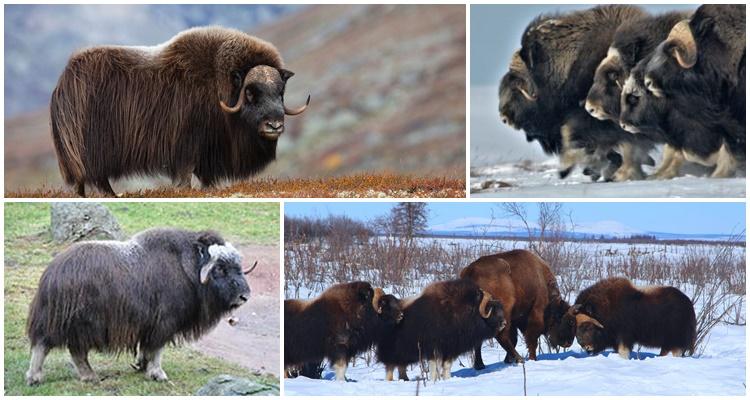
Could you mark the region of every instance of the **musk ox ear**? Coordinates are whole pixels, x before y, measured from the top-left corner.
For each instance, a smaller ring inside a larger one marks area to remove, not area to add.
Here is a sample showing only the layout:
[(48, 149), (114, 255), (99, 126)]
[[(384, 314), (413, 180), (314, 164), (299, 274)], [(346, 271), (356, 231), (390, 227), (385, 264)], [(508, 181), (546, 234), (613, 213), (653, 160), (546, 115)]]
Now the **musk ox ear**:
[(692, 68), (695, 64), (697, 60), (697, 46), (692, 32), (688, 20), (683, 20), (675, 25), (672, 29), (667, 39), (668, 50), (670, 55), (675, 58), (677, 62), (682, 68), (687, 69)]
[(283, 69), (284, 68), (279, 68), (278, 70), (280, 74), (282, 81), (286, 82), (288, 79), (295, 75), (295, 73), (289, 70)]

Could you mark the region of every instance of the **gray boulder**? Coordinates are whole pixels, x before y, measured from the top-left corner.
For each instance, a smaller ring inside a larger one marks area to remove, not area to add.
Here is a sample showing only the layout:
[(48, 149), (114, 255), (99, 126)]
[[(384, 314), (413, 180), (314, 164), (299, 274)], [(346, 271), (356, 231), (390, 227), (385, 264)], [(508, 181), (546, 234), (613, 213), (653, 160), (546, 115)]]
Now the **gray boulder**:
[(200, 388), (196, 393), (197, 396), (246, 396), (250, 395), (255, 396), (280, 396), (279, 387), (260, 383), (245, 378), (235, 377), (228, 375), (218, 375), (210, 380), (207, 384)]
[(57, 242), (72, 242), (82, 240), (123, 240), (124, 235), (116, 219), (107, 208), (100, 204), (96, 203), (57, 202), (51, 204), (51, 222), (50, 227), (53, 240)]

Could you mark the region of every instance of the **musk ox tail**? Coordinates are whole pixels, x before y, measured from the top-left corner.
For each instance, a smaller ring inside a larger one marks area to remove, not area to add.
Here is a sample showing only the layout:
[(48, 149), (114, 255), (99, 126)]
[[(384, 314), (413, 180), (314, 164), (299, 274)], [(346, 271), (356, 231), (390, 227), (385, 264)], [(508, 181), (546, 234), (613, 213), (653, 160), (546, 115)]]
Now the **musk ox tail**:
[(76, 71), (76, 57), (73, 57), (62, 74), (52, 94), (50, 105), (50, 118), (51, 130), (59, 167), (63, 179), (68, 185), (83, 183), (86, 175), (83, 160), (83, 135), (85, 118), (84, 114), (88, 97), (86, 87), (86, 80), (78, 77)]

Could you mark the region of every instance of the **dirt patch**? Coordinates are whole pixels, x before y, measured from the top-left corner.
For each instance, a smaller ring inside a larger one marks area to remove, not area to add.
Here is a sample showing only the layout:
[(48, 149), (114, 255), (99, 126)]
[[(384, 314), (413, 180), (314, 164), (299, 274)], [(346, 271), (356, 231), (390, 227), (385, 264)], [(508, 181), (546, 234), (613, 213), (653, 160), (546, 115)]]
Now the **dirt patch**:
[(279, 377), (280, 347), (280, 259), (278, 246), (245, 245), (236, 247), (242, 252), (244, 263), (250, 265), (258, 259), (258, 267), (247, 277), (251, 292), (250, 300), (232, 314), (239, 321), (233, 327), (225, 319), (211, 332), (193, 344), (194, 348), (203, 353), (228, 360), (260, 373), (269, 373)]

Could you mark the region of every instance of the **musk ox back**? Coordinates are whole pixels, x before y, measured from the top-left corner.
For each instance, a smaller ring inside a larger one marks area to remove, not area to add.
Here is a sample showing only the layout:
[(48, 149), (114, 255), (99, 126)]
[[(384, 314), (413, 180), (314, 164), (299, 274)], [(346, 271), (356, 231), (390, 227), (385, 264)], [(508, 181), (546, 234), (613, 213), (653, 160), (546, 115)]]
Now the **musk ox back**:
[(428, 360), (431, 379), (437, 380), (439, 376), (447, 380), (450, 376), (452, 363), (457, 357), (496, 335), (505, 324), (501, 305), (498, 301), (492, 300), (490, 295), (473, 282), (464, 279), (432, 283), (415, 299), (402, 301), (403, 321), (384, 334), (378, 342), (376, 351), (378, 360), (386, 366), (386, 380), (392, 380), (394, 368), (399, 368), (400, 379), (407, 379), (404, 367), (424, 360)]
[(149, 47), (100, 46), (80, 51), (71, 57), (53, 92), (50, 105), (51, 127), (60, 169), (66, 183), (74, 185), (79, 195), (85, 196), (85, 184), (90, 184), (110, 195), (114, 194), (108, 180), (135, 174), (147, 175), (166, 174), (179, 186), (189, 186), (193, 174), (207, 187), (223, 179), (245, 178), (259, 171), (275, 158), (276, 143), (284, 128), (284, 114), (294, 115), (303, 112), (306, 106), (293, 110), (283, 105), (285, 83), (294, 74), (284, 69), (281, 57), (273, 45), (239, 31), (217, 27), (191, 29), (180, 33), (162, 45)]
[[(505, 363), (523, 362), (523, 358), (515, 350), (517, 339), (517, 330), (522, 330), (529, 352), (529, 358), (535, 361), (539, 335), (547, 335), (551, 345), (569, 347), (572, 343), (574, 335), (570, 333), (566, 335), (559, 327), (563, 315), (568, 311), (569, 305), (561, 296), (554, 276), (548, 266), (541, 258), (526, 250), (514, 250), (481, 257), (459, 272), (461, 278), (471, 280), (502, 303), (503, 314), (508, 322), (507, 326), (495, 337), (506, 351)], [(481, 354), (481, 345), (475, 348), (474, 369), (481, 369), (485, 368)]]
[(309, 301), (295, 300), (284, 300), (284, 362), (287, 372), (292, 368), (299, 367), (307, 363), (318, 363), (326, 359), (332, 363), (336, 371), (336, 380), (345, 380), (345, 373), (347, 365), (352, 358), (371, 347), (381, 331), (398, 322), (402, 316), (397, 300), (393, 296), (385, 295), (380, 287), (375, 289), (367, 282), (353, 282), (333, 285), (315, 299)]
[(691, 300), (679, 290), (673, 287), (652, 287), (640, 289), (633, 286), (631, 282), (624, 278), (610, 278), (598, 282), (580, 293), (574, 305), (564, 318), (569, 321), (576, 320), (576, 337), (580, 345), (590, 353), (598, 353), (607, 348), (615, 348), (622, 357), (628, 358), (631, 350), (635, 344), (661, 349), (660, 356), (672, 352), (675, 356), (693, 353), (696, 337), (696, 315)]
[(41, 382), (44, 357), (54, 347), (68, 347), (81, 380), (96, 380), (96, 375), (88, 363), (87, 355), (90, 350), (115, 353), (126, 352), (137, 353), (135, 368), (146, 371), (147, 376), (156, 380), (167, 380), (160, 363), (163, 346), (176, 341), (196, 339), (214, 326), (228, 312), (241, 305), (248, 299), (250, 292), (240, 264), (240, 254), (218, 234), (210, 231), (194, 232), (175, 229), (152, 229), (140, 233), (127, 241), (94, 241), (75, 244), (55, 257), (41, 277), (38, 289), (30, 307), (27, 323), (27, 331), (32, 351), (31, 365), (27, 375), (27, 383), (34, 384)]

